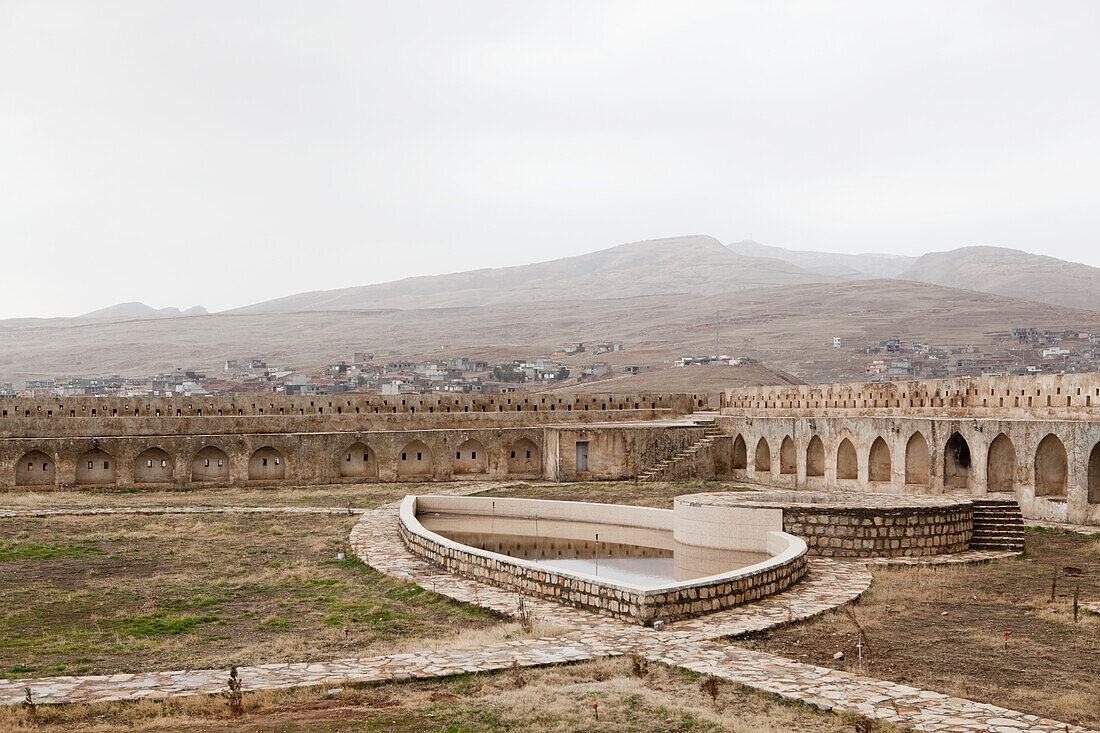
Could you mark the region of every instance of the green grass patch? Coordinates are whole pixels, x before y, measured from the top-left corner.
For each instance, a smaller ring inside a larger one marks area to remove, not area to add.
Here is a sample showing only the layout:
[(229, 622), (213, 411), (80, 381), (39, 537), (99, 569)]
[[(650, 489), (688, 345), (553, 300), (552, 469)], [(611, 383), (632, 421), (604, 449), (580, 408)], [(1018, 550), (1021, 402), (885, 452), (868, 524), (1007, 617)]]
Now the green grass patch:
[(165, 614), (158, 614), (154, 616), (141, 616), (125, 620), (121, 625), (122, 631), (130, 636), (152, 638), (168, 635), (176, 635), (190, 632), (194, 627), (204, 624), (218, 621), (219, 617), (213, 615), (170, 617)]
[(14, 543), (0, 543), (0, 561), (39, 560), (82, 557), (94, 555), (107, 555), (108, 553), (96, 547), (80, 545), (54, 545), (38, 544), (30, 542), (16, 542)]

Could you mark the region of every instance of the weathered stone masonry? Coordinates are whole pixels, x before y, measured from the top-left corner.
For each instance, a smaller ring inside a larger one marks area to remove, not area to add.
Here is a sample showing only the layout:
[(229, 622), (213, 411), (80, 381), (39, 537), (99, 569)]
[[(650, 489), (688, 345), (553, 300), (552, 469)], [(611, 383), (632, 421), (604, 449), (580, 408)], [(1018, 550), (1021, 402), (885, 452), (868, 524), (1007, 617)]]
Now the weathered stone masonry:
[[(384, 398), (347, 395), (345, 399), (222, 397), (190, 398), (89, 398), (0, 400), (0, 487), (135, 486), (139, 487), (450, 480), (468, 478), (620, 478), (637, 474), (654, 444), (690, 442), (702, 429), (687, 424), (669, 425), (667, 420), (689, 414), (707, 399), (691, 395), (639, 394), (635, 395), (505, 395), (472, 398), (423, 395)], [(585, 471), (577, 468), (575, 443), (585, 442), (589, 458)]]
[(1014, 494), (1028, 518), (1089, 524), (1100, 524), (1100, 378), (1093, 374), (1044, 377), (1012, 377), (889, 383), (738, 388), (724, 392), (719, 425), (732, 442), (729, 448), (730, 476), (740, 480), (790, 488), (918, 494), (960, 493), (978, 496), (991, 492)]

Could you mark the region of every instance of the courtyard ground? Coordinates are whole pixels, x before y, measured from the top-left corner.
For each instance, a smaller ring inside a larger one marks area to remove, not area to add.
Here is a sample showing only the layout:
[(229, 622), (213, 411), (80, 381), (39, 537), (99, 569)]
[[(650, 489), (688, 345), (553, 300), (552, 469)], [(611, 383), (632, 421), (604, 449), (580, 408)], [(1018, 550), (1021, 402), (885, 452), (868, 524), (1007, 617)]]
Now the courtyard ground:
[[(1028, 531), (1025, 557), (969, 566), (891, 567), (875, 570), (871, 589), (846, 611), (841, 609), (801, 624), (774, 630), (737, 643), (802, 661), (912, 685), (1092, 727), (1100, 727), (1100, 692), (1094, 682), (1100, 677), (1100, 617), (1083, 612), (1073, 621), (1073, 594), (1078, 585), (1081, 600), (1100, 601), (1100, 540), (1058, 531)], [(863, 664), (859, 660), (857, 621), (864, 631)], [(1067, 565), (1086, 571), (1077, 579), (1061, 573)], [(1051, 601), (1052, 582), (1056, 576), (1055, 599)], [(843, 661), (833, 658), (840, 651)]]
[[(11, 678), (350, 657), (445, 646), (452, 647), (562, 632), (548, 627), (531, 631), (378, 574), (355, 561), (337, 561), (336, 555), (357, 517), (341, 514), (98, 515), (0, 519), (0, 666), (0, 676)], [(982, 565), (876, 569), (871, 589), (857, 604), (814, 620), (734, 642), (801, 661), (846, 670), (1100, 728), (1100, 697), (1093, 683), (1100, 672), (1100, 619), (1083, 613), (1074, 624), (1071, 595), (1079, 583), (1081, 602), (1100, 600), (1100, 540), (1056, 531), (1031, 531), (1027, 537), (1027, 557)], [(749, 693), (735, 694), (737, 728), (730, 719), (706, 717), (713, 703), (697, 709), (688, 692), (698, 683), (672, 671), (668, 697), (609, 662), (525, 673), (533, 681), (519, 688), (504, 675), (475, 676), (452, 682), (348, 690), (330, 699), (315, 691), (251, 694), (254, 707), (239, 724), (224, 720), (224, 701), (206, 699), (110, 706), (43, 707), (41, 715), (89, 715), (102, 730), (172, 729), (173, 715), (192, 716), (186, 727), (213, 730), (329, 730), (357, 726), (372, 730), (584, 730), (860, 730), (830, 716), (787, 720), (790, 707)], [(428, 493), (433, 486), (368, 484), (349, 486), (181, 491), (8, 493), (0, 496), (0, 508), (36, 509), (114, 506), (315, 506), (368, 508), (414, 493)], [(711, 482), (656, 483), (594, 482), (571, 484), (513, 483), (486, 494), (669, 507), (677, 494), (743, 488)], [(586, 722), (587, 697), (602, 689), (622, 717)], [(525, 712), (528, 697), (537, 687), (554, 712)], [(778, 727), (755, 726), (746, 705), (764, 705), (764, 718), (782, 721)], [(1067, 565), (1084, 571), (1076, 580), (1060, 574)], [(857, 622), (864, 632), (863, 661), (859, 661)], [(10, 728), (26, 710), (6, 710)], [(624, 721), (628, 708), (642, 724), (630, 728)], [(1056, 598), (1050, 601), (1051, 581), (1058, 574)]]
[[(863, 674), (1093, 727), (1100, 727), (1100, 692), (1094, 682), (1100, 675), (1100, 617), (1081, 611), (1075, 624), (1072, 607), (1074, 588), (1079, 586), (1080, 601), (1100, 601), (1100, 539), (1058, 531), (1028, 531), (1025, 557), (969, 566), (886, 567), (875, 570), (871, 589), (849, 608), (864, 631)], [(805, 623), (779, 629), (737, 643), (801, 661), (847, 671), (860, 672), (857, 625), (843, 608)], [(689, 482), (665, 484), (592, 483), (507, 487), (493, 491), (492, 495), (631, 504), (671, 508), (673, 496), (686, 493), (743, 488), (714, 482)], [(1076, 579), (1063, 574), (1065, 566), (1084, 570)], [(1054, 576), (1058, 577), (1054, 602), (1050, 598)], [(843, 661), (833, 658), (838, 651), (844, 654)], [(1010, 632), (1006, 652), (1004, 632)]]
[(711, 481), (649, 482), (615, 481), (611, 482), (545, 483), (517, 483), (484, 492), (478, 496), (494, 496), (635, 505), (668, 509), (672, 509), (674, 497), (686, 494), (713, 491), (750, 490), (742, 486)]
[(356, 517), (343, 515), (115, 515), (0, 518), (0, 676), (11, 678), (65, 674), (80, 674), (363, 656), (438, 643), (454, 644), (463, 637), (478, 642), (519, 633), (517, 625), (504, 623), (481, 610), (454, 603), (418, 587), (383, 576), (355, 560), (336, 560)]
[(231, 716), (223, 697), (176, 698), (168, 701), (87, 705), (41, 706), (33, 712), (25, 707), (0, 710), (0, 730), (68, 731), (75, 728), (92, 733), (119, 733), (123, 731), (277, 731), (316, 732), (341, 730), (404, 733), (429, 730), (462, 733), (476, 731), (541, 731), (564, 733), (579, 731), (663, 733), (677, 731), (756, 733), (888, 733), (897, 729), (885, 725), (826, 713), (719, 682), (711, 688), (705, 677), (655, 664), (637, 673), (631, 660), (620, 658), (558, 667), (456, 677), (438, 681), (368, 686), (343, 685), (339, 688), (265, 692), (244, 695), (244, 714)]
[(161, 489), (97, 489), (0, 492), (0, 510), (66, 510), (127, 507), (142, 508), (172, 507), (271, 506), (298, 506), (368, 509), (399, 499), (410, 493), (431, 493), (431, 484), (403, 483), (364, 483), (297, 487), (248, 487)]

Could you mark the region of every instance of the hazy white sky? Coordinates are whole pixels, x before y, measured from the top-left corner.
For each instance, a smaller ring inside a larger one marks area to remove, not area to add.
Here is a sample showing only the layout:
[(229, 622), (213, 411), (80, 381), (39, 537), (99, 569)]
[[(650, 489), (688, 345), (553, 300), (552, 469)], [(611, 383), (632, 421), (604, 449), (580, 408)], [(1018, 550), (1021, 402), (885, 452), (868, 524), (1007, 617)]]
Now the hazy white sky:
[(409, 276), (545, 260), (642, 239), (696, 233), (796, 248), (909, 253), (976, 244), (1011, 246), (1100, 266), (1100, 2), (882, 2), (456, 2), (96, 1), (0, 0), (0, 240), (5, 258), (0, 317), (73, 315), (124, 300), (218, 310), (303, 290), (365, 284)]

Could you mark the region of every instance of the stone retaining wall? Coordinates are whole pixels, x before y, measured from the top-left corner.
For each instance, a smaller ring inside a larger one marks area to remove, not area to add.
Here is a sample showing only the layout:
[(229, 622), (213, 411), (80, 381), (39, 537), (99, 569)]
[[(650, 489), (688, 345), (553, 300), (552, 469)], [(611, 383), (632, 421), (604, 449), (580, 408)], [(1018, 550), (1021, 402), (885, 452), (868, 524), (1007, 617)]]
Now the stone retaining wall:
[(834, 494), (803, 492), (766, 491), (691, 495), (677, 498), (677, 502), (689, 502), (696, 507), (781, 508), (783, 531), (803, 539), (811, 555), (842, 558), (875, 557), (918, 557), (960, 552), (968, 550), (972, 532), (972, 505), (969, 499), (945, 497), (907, 497), (876, 494)]
[(922, 556), (960, 552), (968, 549), (972, 530), (970, 506), (966, 504), (951, 508), (876, 509), (872, 508), (834, 509), (823, 507), (788, 507), (784, 509), (783, 523), (784, 531), (804, 539), (812, 555), (831, 557)]

